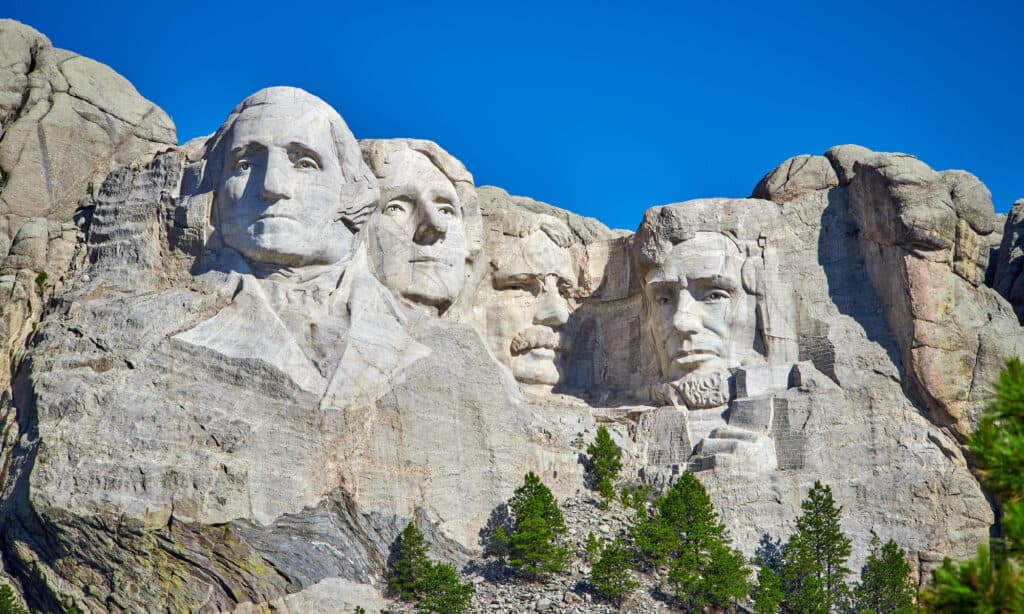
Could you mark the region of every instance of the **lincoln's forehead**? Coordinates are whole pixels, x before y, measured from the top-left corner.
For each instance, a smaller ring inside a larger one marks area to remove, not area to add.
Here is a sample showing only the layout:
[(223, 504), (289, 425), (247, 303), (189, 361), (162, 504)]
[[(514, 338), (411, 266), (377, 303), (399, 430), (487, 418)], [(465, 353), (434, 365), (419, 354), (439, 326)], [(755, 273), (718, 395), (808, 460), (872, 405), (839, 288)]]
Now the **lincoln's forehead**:
[(739, 279), (744, 259), (737, 245), (730, 239), (722, 234), (710, 232), (698, 232), (690, 239), (676, 244), (659, 266), (652, 270), (648, 277), (650, 281), (659, 280), (707, 279), (714, 278)]

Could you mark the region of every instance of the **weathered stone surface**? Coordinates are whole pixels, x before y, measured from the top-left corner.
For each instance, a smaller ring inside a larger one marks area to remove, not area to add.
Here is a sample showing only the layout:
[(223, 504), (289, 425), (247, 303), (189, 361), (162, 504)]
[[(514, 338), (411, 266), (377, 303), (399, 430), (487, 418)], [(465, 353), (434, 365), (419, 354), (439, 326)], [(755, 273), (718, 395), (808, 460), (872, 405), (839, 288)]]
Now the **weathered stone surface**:
[[(994, 514), (957, 441), (972, 425), (1003, 359), (1024, 350), (1024, 337), (1010, 303), (984, 284), (997, 224), (985, 187), (963, 171), (935, 172), (914, 158), (842, 145), (821, 156), (797, 156), (764, 177), (751, 199), (704, 199), (649, 208), (634, 235), (492, 187), (476, 188), (464, 165), (434, 142), (405, 139), (356, 141), (339, 114), (322, 100), (295, 88), (268, 88), (242, 101), (215, 134), (113, 171), (83, 204), (95, 209), (81, 226), (38, 212), (2, 227), (11, 240), (0, 266), (6, 339), (29, 338), (0, 394), (4, 437), (0, 529), (3, 568), (36, 609), (96, 611), (337, 611), (382, 609), (388, 551), (407, 522), (417, 521), (436, 556), (478, 573), (483, 536), (527, 471), (535, 472), (573, 509), (568, 522), (577, 547), (590, 530), (610, 537), (623, 532), (627, 516), (598, 517), (575, 495), (585, 487), (580, 453), (602, 423), (623, 449), (625, 480), (661, 487), (690, 469), (706, 484), (738, 546), (750, 554), (763, 536), (786, 537), (814, 480), (831, 484), (854, 544), (853, 569), (865, 558), (870, 533), (898, 541), (922, 573), (944, 556), (969, 557), (988, 535)], [(93, 68), (23, 32), (0, 47), (36, 69), (12, 68), (90, 106), (119, 106), (119, 116), (144, 133), (148, 107), (87, 90), (80, 71)], [(544, 608), (585, 612), (592, 605), (565, 580), (518, 591), (474, 577), (486, 609)], [(991, 281), (1019, 307), (1021, 205), (1009, 216)], [(50, 287), (38, 270), (69, 270), (61, 285)], [(637, 611), (656, 611), (658, 604), (641, 598)]]
[(992, 286), (1008, 301), (1012, 304), (1019, 320), (1024, 323), (1024, 283), (1022, 273), (1024, 269), (1024, 199), (1015, 202), (1004, 222), (1004, 228), (999, 248), (996, 255), (992, 281)]

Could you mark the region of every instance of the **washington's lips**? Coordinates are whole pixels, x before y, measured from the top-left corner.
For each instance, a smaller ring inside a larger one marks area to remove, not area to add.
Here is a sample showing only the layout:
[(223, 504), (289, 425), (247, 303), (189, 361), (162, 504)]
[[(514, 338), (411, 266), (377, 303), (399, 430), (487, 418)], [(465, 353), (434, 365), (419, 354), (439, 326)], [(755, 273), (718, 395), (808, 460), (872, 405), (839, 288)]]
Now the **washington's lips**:
[(555, 351), (562, 351), (564, 348), (559, 334), (550, 328), (542, 326), (534, 326), (518, 333), (512, 340), (510, 344), (510, 352), (514, 357), (528, 352), (535, 349), (545, 349)]

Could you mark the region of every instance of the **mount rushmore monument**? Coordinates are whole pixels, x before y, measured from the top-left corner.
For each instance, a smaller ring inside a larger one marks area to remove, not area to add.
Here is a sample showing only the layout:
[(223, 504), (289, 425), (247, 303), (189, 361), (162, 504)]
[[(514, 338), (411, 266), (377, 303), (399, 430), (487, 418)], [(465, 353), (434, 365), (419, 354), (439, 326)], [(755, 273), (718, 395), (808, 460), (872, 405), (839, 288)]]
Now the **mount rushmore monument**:
[(1006, 217), (995, 214), (987, 188), (966, 171), (935, 171), (912, 156), (847, 145), (787, 160), (757, 183), (750, 198), (690, 200), (646, 209), (635, 232), (609, 230), (594, 220), (492, 187), (477, 187), (465, 166), (437, 143), (416, 139), (357, 140), (337, 110), (310, 93), (286, 86), (262, 90), (241, 101), (213, 135), (178, 145), (170, 119), (109, 68), (62, 50), (25, 25), (0, 20), (0, 339), (11, 365), (0, 377), (2, 432), (1, 570), (32, 607), (47, 611), (257, 611), (265, 605), (314, 612), (379, 602), (390, 545), (412, 517), (418, 519), (438, 555), (459, 565), (481, 555), (481, 529), (530, 470), (564, 498), (584, 488), (580, 445), (604, 424), (623, 449), (626, 481), (663, 486), (688, 469), (705, 484), (738, 546), (751, 550), (761, 536), (789, 532), (808, 488), (817, 479), (832, 485), (860, 566), (872, 531), (905, 547), (919, 575), (947, 556), (968, 557), (989, 535), (997, 510), (971, 472), (962, 444), (986, 403), (989, 385), (1007, 357), (1024, 354), (1021, 222), (1024, 200)]

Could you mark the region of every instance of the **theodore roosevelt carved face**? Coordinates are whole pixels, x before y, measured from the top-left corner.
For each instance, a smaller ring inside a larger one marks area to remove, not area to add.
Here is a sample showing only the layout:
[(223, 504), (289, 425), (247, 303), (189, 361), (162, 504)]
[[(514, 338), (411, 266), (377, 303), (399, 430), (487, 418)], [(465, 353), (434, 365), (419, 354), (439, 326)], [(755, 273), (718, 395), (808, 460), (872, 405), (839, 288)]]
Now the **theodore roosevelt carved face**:
[(467, 259), (469, 255), (465, 217), (465, 188), (472, 184), (468, 174), (463, 178), (456, 173), (454, 160), (433, 144), (413, 142), (414, 146), (385, 141), (378, 147), (363, 151), (381, 183), (381, 205), (368, 223), (369, 255), (373, 271), (382, 283), (397, 294), (410, 302), (426, 306), (440, 313), (445, 311), (459, 295), (465, 283)]
[[(341, 117), (328, 105), (318, 98), (297, 88), (262, 89), (239, 105), (214, 137), (216, 161), (221, 167), (216, 186), (217, 225), (224, 243), (239, 252), (250, 262), (287, 267), (334, 264), (349, 253), (353, 231), (345, 223), (346, 213), (358, 209), (372, 190), (367, 182), (372, 179), (361, 158), (358, 146)], [(361, 190), (352, 189), (360, 182)]]
[(668, 380), (678, 380), (693, 374), (711, 372), (738, 365), (753, 348), (756, 323), (756, 297), (746, 291), (743, 280), (744, 255), (734, 239), (718, 232), (696, 232), (690, 239), (676, 243), (660, 262), (648, 271), (644, 280), (644, 288), (648, 325), (653, 336), (662, 374)]
[(550, 386), (559, 383), (562, 357), (567, 345), (562, 329), (569, 319), (571, 305), (570, 297), (576, 286), (576, 275), (569, 249), (572, 236), (565, 224), (553, 216), (524, 213), (495, 216), (499, 222), (489, 229), (485, 245), (491, 264), (491, 283), (484, 287), (484, 306), (487, 318), (487, 336), (496, 357), (510, 367), (516, 379), (522, 383)]

